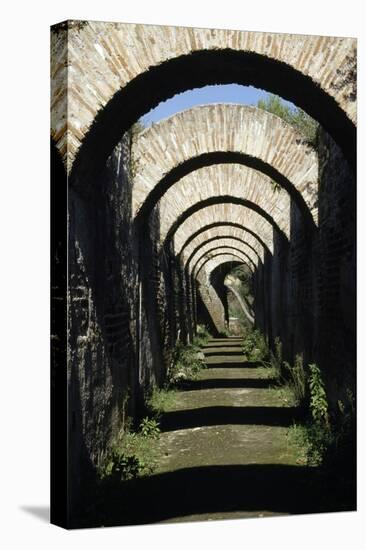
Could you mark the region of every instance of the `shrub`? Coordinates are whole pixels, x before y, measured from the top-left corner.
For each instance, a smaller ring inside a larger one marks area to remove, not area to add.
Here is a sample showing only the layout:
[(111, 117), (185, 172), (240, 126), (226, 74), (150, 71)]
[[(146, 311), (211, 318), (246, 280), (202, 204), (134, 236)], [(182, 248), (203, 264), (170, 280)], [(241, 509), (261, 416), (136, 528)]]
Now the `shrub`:
[(176, 393), (173, 389), (165, 388), (154, 388), (151, 393), (147, 401), (147, 406), (149, 413), (156, 417), (157, 417), (171, 406), (174, 401)]
[(158, 439), (160, 431), (156, 421), (145, 418), (141, 423), (139, 432), (132, 432), (128, 431), (121, 434), (110, 447), (99, 467), (99, 475), (101, 479), (124, 481), (152, 473), (155, 467), (155, 461), (153, 448), (151, 444), (151, 439)]
[(284, 370), (284, 376), (289, 378), (289, 383), (294, 395), (296, 401), (299, 406), (303, 406), (305, 404), (307, 393), (307, 378), (303, 363), (303, 359), (301, 354), (296, 354), (294, 366), (292, 366), (287, 362), (282, 363)]
[(315, 364), (310, 364), (309, 366), (310, 374), (309, 378), (310, 400), (310, 409), (312, 417), (315, 423), (320, 424), (328, 424), (328, 405), (324, 382), (323, 381), (319, 367)]
[(148, 417), (145, 417), (141, 422), (139, 427), (141, 435), (144, 437), (151, 437), (155, 439), (159, 438), (160, 432), (159, 424), (157, 420), (156, 419), (152, 419)]
[(270, 365), (272, 369), (273, 377), (277, 379), (278, 383), (282, 379), (283, 373), (283, 365), (282, 348), (282, 344), (279, 338), (280, 337), (276, 337), (274, 343), (274, 352), (270, 351)]
[(305, 142), (315, 147), (317, 138), (317, 131), (319, 126), (317, 122), (305, 112), (301, 109), (296, 107), (294, 109), (284, 102), (280, 97), (270, 93), (264, 100), (258, 100), (257, 107), (274, 114), (293, 126), (296, 130), (300, 132), (304, 138)]
[(329, 410), (325, 387), (320, 368), (315, 364), (309, 364), (309, 383), (310, 401), (309, 405), (310, 419), (303, 424), (298, 425), (294, 424), (288, 431), (289, 439), (299, 446), (307, 464), (313, 466), (324, 466), (328, 469), (335, 469), (338, 475), (343, 475), (344, 471), (355, 467), (355, 445), (356, 431), (354, 397), (352, 392), (348, 388), (345, 402), (338, 401), (338, 410), (331, 420)]
[(257, 362), (264, 361), (268, 358), (269, 352), (265, 339), (261, 332), (257, 328), (248, 334), (245, 339), (242, 347), (244, 355), (246, 356), (249, 361)]
[(176, 385), (180, 382), (189, 379), (196, 378), (200, 370), (205, 367), (203, 353), (201, 357), (198, 345), (184, 345), (180, 342), (177, 343), (173, 353), (173, 361), (167, 375), (167, 387), (171, 387)]

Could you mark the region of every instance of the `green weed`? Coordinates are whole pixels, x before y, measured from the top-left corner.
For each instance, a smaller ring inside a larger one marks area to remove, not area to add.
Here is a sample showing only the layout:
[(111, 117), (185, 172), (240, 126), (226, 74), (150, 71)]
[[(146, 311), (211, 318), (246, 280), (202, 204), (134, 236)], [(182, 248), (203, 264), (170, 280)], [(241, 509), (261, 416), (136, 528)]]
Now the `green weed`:
[(243, 352), (249, 361), (257, 362), (264, 361), (269, 358), (269, 352), (267, 344), (263, 335), (258, 329), (254, 329), (247, 335), (242, 346)]
[(150, 420), (146, 418), (140, 423), (140, 432), (135, 432), (127, 431), (120, 434), (110, 446), (99, 466), (99, 476), (101, 480), (107, 479), (108, 480), (124, 481), (151, 474), (156, 466), (153, 446), (151, 440), (159, 438), (160, 430), (158, 424), (155, 420)]

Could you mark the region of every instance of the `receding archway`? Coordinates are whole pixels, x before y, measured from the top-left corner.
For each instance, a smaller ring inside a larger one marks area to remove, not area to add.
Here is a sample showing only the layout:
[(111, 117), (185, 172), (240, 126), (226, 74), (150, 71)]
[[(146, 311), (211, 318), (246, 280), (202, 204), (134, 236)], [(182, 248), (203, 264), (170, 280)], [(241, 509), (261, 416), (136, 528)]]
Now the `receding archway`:
[(169, 242), (180, 225), (193, 214), (208, 206), (227, 203), (239, 205), (246, 207), (253, 210), (267, 221), (286, 241), (287, 239), (285, 235), (274, 220), (267, 212), (250, 201), (226, 195), (221, 195), (219, 196), (211, 197), (203, 201), (197, 202), (182, 213), (170, 227), (162, 243), (163, 246), (167, 242)]
[[(246, 264), (253, 274), (254, 269), (250, 262), (248, 265), (248, 256), (240, 250), (232, 248), (236, 251), (227, 250), (220, 252), (216, 252), (210, 256), (206, 257), (208, 255), (208, 251), (203, 257), (202, 256), (194, 266), (192, 272), (192, 276), (196, 279), (198, 278), (200, 273), (207, 263), (220, 257), (226, 257), (224, 258), (230, 257), (239, 258), (242, 262)], [(208, 278), (211, 272), (207, 271)]]
[(220, 243), (228, 241), (237, 241), (242, 244), (246, 245), (255, 255), (257, 259), (260, 263), (262, 260), (256, 249), (252, 246), (245, 240), (229, 234), (225, 235), (220, 235), (212, 237), (204, 241), (195, 247), (184, 263), (187, 268), (189, 268), (189, 264), (193, 259), (196, 254), (204, 247), (209, 244), (211, 244), (216, 241), (220, 241)]
[(318, 157), (315, 150), (307, 144), (303, 136), (295, 128), (278, 117), (262, 109), (244, 105), (215, 104), (196, 107), (176, 114), (155, 124), (146, 130), (133, 132), (132, 161), (135, 167), (132, 200), (132, 214), (138, 222), (150, 213), (154, 206), (172, 186), (192, 172), (215, 164), (228, 163), (244, 165), (262, 173), (288, 192), (310, 224), (317, 221), (317, 202)]
[(253, 252), (251, 248), (245, 243), (236, 243), (233, 239), (229, 239), (226, 241), (220, 241), (216, 243), (208, 243), (204, 245), (202, 249), (198, 251), (192, 259), (191, 265), (187, 264), (187, 268), (192, 274), (194, 276), (195, 269), (200, 260), (205, 256), (219, 249), (235, 250), (241, 252), (246, 255), (251, 266), (254, 271), (257, 267), (258, 263), (258, 258)]
[(216, 221), (210, 224), (204, 225), (195, 231), (187, 237), (186, 241), (182, 244), (180, 249), (175, 252), (180, 256), (181, 256), (187, 247), (198, 237), (203, 233), (210, 230), (214, 229), (231, 228), (245, 231), (253, 236), (263, 248), (266, 252), (271, 253), (266, 243), (262, 240), (260, 236), (256, 234), (253, 230), (242, 224), (234, 222), (222, 220), (223, 221)]

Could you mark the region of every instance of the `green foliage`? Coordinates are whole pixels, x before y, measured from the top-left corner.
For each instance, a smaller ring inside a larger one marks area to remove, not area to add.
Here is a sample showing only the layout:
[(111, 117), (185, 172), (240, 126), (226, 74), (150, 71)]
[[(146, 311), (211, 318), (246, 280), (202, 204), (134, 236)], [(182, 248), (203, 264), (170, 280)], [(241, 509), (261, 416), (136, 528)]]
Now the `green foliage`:
[[(197, 376), (201, 369), (205, 367), (203, 354), (200, 351), (198, 345), (184, 345), (182, 342), (178, 341), (173, 352), (173, 360), (167, 376), (167, 387), (174, 387), (185, 380), (198, 378)], [(201, 341), (206, 341), (205, 338)]]
[(334, 440), (334, 432), (324, 425), (309, 421), (302, 424), (293, 424), (288, 431), (288, 437), (289, 441), (298, 447), (300, 456), (299, 461), (310, 466), (320, 466), (324, 463), (324, 459), (328, 451)]
[(315, 364), (310, 364), (309, 366), (310, 374), (309, 378), (310, 400), (310, 409), (313, 420), (318, 424), (328, 424), (328, 405), (325, 387), (319, 367)]
[(276, 390), (279, 398), (283, 405), (288, 407), (291, 406), (295, 407), (298, 406), (298, 402), (293, 389), (293, 386), (288, 383), (282, 383), (276, 387)]
[(312, 417), (303, 424), (295, 424), (289, 429), (288, 438), (297, 445), (304, 463), (313, 466), (324, 466), (329, 470), (334, 469), (338, 475), (342, 475), (343, 470), (355, 467), (355, 441), (356, 437), (355, 406), (353, 393), (348, 389), (346, 393), (346, 401), (338, 401), (338, 410), (331, 420), (328, 409), (329, 409), (325, 388), (320, 369), (316, 364), (309, 364), (310, 413)]
[(308, 457), (309, 449), (308, 430), (306, 424), (299, 424), (293, 423), (289, 428), (287, 432), (287, 439), (290, 445), (294, 446), (297, 450), (298, 453), (297, 462), (301, 464), (308, 464), (309, 462)]
[(105, 473), (112, 478), (114, 478), (119, 481), (128, 480), (138, 477), (145, 469), (145, 465), (143, 461), (138, 456), (125, 454), (115, 449), (110, 452), (109, 461)]
[(333, 438), (331, 443), (327, 449), (324, 457), (324, 461), (329, 468), (336, 468), (341, 474), (345, 471), (350, 470), (356, 471), (356, 417), (355, 400), (353, 392), (348, 387), (344, 401), (338, 401), (338, 413), (333, 420), (332, 426)]
[(271, 180), (271, 185), (274, 193), (279, 192), (282, 190), (282, 186), (273, 180)]
[(257, 107), (273, 114), (281, 118), (287, 122), (290, 122), (290, 116), (291, 111), (290, 107), (285, 104), (280, 97), (274, 94), (270, 94), (264, 99), (260, 99), (257, 104)]
[(257, 107), (267, 111), (281, 118), (286, 122), (290, 124), (304, 136), (304, 140), (310, 145), (315, 146), (317, 137), (318, 123), (300, 108), (293, 109), (289, 106), (279, 97), (273, 94), (269, 94), (265, 100), (258, 100)]
[(305, 374), (301, 355), (298, 356), (294, 366), (290, 371), (294, 386), (296, 395), (300, 402), (304, 401), (307, 390), (307, 382), (309, 387), (310, 397), (310, 404), (309, 404), (311, 419), (301, 425), (295, 425), (290, 431), (290, 435), (300, 448), (306, 460), (305, 461), (308, 465), (315, 466), (319, 466), (323, 464), (324, 458), (333, 442), (335, 435), (329, 424), (328, 413), (328, 403), (325, 388), (320, 369), (316, 364), (309, 364), (309, 375), (308, 380)]
[(254, 329), (247, 335), (242, 346), (243, 352), (249, 361), (258, 362), (264, 361), (268, 358), (269, 352), (267, 344), (263, 335), (258, 329)]
[(145, 417), (141, 422), (139, 427), (141, 435), (144, 437), (151, 437), (155, 439), (159, 439), (160, 432), (159, 423), (154, 419), (148, 418), (150, 417)]
[(174, 402), (176, 395), (175, 390), (167, 388), (154, 388), (150, 396), (147, 401), (147, 406), (150, 413), (155, 416), (159, 416), (163, 412), (170, 408)]
[(155, 461), (153, 447), (150, 440), (159, 438), (160, 430), (158, 424), (155, 420), (150, 420), (146, 417), (141, 423), (139, 432), (126, 431), (119, 436), (110, 447), (99, 467), (99, 476), (101, 480), (106, 479), (110, 481), (124, 481), (147, 475), (152, 473), (155, 467)]
[(303, 406), (305, 404), (307, 393), (307, 376), (304, 367), (303, 362), (303, 358), (301, 354), (296, 354), (294, 366), (292, 366), (287, 362), (282, 362), (285, 378), (287, 374), (288, 381), (293, 391), (296, 402), (299, 406)]
[(208, 330), (206, 326), (202, 325), (198, 325), (197, 328), (197, 334), (193, 339), (193, 346), (196, 347), (201, 347), (205, 346), (212, 336), (211, 335)]
[(283, 371), (282, 344), (278, 336), (276, 337), (274, 343), (274, 351), (270, 351), (270, 365), (273, 373), (273, 377), (277, 379), (278, 383), (282, 379)]

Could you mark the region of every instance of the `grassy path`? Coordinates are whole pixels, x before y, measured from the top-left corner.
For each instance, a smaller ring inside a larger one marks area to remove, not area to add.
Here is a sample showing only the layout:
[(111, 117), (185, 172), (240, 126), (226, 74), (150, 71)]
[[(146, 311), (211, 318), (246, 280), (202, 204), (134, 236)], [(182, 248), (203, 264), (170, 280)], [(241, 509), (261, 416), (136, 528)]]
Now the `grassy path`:
[(320, 512), (342, 510), (342, 495), (337, 494), (337, 479), (327, 489), (318, 469), (298, 462), (298, 450), (287, 441), (287, 429), (299, 413), (274, 385), (275, 381), (269, 378), (271, 371), (246, 360), (241, 351), (241, 341), (233, 338), (211, 340), (204, 349), (206, 368), (201, 370), (196, 380), (186, 381), (183, 388), (174, 393), (174, 398), (161, 414), (161, 438), (154, 442), (157, 466), (152, 475), (132, 480), (113, 487), (103, 506), (103, 525), (206, 520)]
[[(241, 341), (237, 339), (216, 339), (210, 341), (203, 350), (207, 367), (199, 373), (198, 379), (188, 382), (183, 390), (177, 392), (174, 402), (165, 412), (161, 420), (162, 434), (159, 443), (159, 456), (157, 474), (164, 474), (190, 469), (195, 479), (197, 472), (201, 472), (202, 478), (214, 467), (219, 467), (224, 481), (238, 474), (238, 483), (243, 477), (251, 476), (249, 466), (253, 466), (258, 471), (261, 466), (264, 474), (269, 465), (284, 465), (296, 468), (296, 451), (289, 446), (286, 438), (287, 428), (297, 411), (291, 406), (284, 407), (277, 390), (270, 387), (275, 382), (268, 378), (267, 370), (246, 361), (241, 349)], [(184, 516), (180, 519), (207, 519), (211, 518), (259, 516), (276, 513), (286, 513), (286, 510), (267, 510), (261, 508), (257, 510), (241, 510), (239, 501), (235, 509)], [(241, 487), (247, 501), (249, 487), (247, 482)], [(219, 491), (215, 499), (216, 508), (220, 508), (220, 496)], [(227, 496), (223, 495), (222, 508), (227, 507)], [(235, 498), (237, 491), (234, 490), (232, 508), (235, 508)], [(260, 480), (258, 488), (263, 484)], [(192, 500), (196, 498), (192, 492)]]

